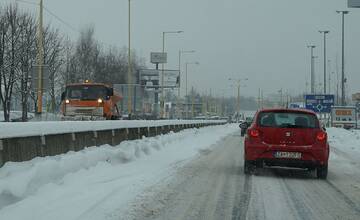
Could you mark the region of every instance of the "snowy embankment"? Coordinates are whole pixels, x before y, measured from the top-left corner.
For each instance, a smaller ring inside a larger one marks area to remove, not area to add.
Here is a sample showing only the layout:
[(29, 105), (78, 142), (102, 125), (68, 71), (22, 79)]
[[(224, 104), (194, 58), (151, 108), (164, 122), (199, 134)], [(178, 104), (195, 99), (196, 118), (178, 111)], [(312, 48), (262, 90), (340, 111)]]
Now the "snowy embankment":
[[(337, 128), (330, 128), (326, 131), (328, 132), (329, 142), (331, 149), (329, 165), (329, 170), (330, 174), (341, 173), (337, 178), (344, 180), (346, 183), (346, 179), (350, 177), (356, 177), (360, 176), (360, 140), (360, 130), (348, 130)], [(358, 183), (356, 186), (356, 190), (359, 190), (360, 185)], [(346, 176), (340, 176), (344, 174)]]
[(140, 127), (147, 127), (169, 125), (183, 124), (208, 123), (218, 123), (226, 121), (214, 120), (158, 120), (154, 121), (148, 120), (116, 120), (114, 121), (60, 121), (38, 122), (22, 122), (14, 123), (4, 122), (0, 122), (0, 138), (20, 137), (29, 136), (67, 133), (72, 132), (91, 131), (111, 129), (129, 128)]
[[(353, 157), (358, 159), (356, 160), (360, 160), (360, 130), (348, 130), (337, 128), (329, 128), (327, 130), (329, 141), (330, 146), (341, 153), (341, 152), (346, 153), (348, 156)], [(332, 156), (336, 157), (336, 154)]]
[(4, 167), (0, 168), (0, 219), (22, 220), (27, 219), (45, 220), (52, 219), (121, 219), (133, 200), (147, 188), (160, 182), (169, 177), (176, 171), (177, 167), (181, 166), (204, 150), (208, 149), (226, 136), (239, 130), (236, 124), (227, 125), (206, 127), (199, 129), (189, 129), (176, 133), (138, 140), (124, 142), (115, 147), (105, 146), (88, 148), (80, 152), (70, 152), (66, 154), (52, 157), (37, 158), (27, 162), (15, 163), (6, 163)]

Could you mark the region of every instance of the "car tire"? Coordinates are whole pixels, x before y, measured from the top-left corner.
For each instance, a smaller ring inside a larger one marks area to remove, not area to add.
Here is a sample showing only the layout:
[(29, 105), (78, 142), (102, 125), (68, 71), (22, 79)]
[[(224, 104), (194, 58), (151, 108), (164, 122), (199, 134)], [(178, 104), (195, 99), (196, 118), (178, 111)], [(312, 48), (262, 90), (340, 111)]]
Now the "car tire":
[(328, 170), (328, 166), (326, 165), (319, 167), (316, 169), (316, 172), (317, 178), (321, 179), (325, 179), (327, 178)]
[(254, 168), (253, 167), (253, 166), (250, 161), (245, 160), (244, 163), (244, 174), (249, 175), (251, 174)]

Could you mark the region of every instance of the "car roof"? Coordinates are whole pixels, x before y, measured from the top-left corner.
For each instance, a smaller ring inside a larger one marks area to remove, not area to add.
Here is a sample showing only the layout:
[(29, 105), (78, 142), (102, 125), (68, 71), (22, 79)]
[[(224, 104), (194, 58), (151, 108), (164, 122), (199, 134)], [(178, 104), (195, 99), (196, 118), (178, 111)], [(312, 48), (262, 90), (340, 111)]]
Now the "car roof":
[(267, 109), (262, 109), (258, 111), (258, 113), (265, 112), (287, 112), (300, 113), (304, 113), (309, 114), (316, 115), (316, 113), (310, 110), (305, 109), (301, 109), (293, 108), (295, 109), (281, 108), (269, 108)]

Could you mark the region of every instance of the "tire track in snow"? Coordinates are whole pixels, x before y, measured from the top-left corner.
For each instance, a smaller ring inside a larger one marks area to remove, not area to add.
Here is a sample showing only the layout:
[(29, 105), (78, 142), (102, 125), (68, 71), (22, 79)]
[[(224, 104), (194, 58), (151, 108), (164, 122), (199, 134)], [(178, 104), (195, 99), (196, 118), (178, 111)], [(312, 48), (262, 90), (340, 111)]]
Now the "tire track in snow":
[(299, 219), (304, 220), (313, 219), (312, 215), (309, 213), (311, 212), (305, 202), (300, 199), (301, 197), (302, 196), (295, 192), (297, 191), (292, 190), (288, 182), (283, 177), (282, 180), (282, 185), (283, 183), (285, 190), (286, 188), (286, 192), (284, 192), (288, 198), (289, 198), (294, 206), (294, 210), (297, 214), (297, 217), (299, 217)]
[(233, 210), (232, 216), (232, 220), (242, 220), (246, 219), (247, 213), (249, 206), (251, 196), (252, 184), (252, 176), (250, 175), (245, 175), (245, 179), (244, 184), (242, 189), (240, 188), (239, 187), (239, 192), (240, 192), (235, 200), (235, 204)]
[(354, 202), (337, 187), (331, 182), (328, 180), (327, 180), (324, 182), (338, 194), (340, 198), (342, 198), (347, 205), (359, 216), (360, 216), (360, 207)]

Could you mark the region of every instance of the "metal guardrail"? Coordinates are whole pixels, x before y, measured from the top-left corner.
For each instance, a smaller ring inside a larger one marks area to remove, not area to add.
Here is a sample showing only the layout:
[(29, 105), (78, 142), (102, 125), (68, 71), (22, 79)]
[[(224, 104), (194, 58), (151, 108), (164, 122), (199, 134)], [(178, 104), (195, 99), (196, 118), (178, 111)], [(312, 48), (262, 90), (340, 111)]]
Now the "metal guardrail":
[(87, 147), (95, 146), (99, 146), (107, 144), (115, 146), (121, 143), (122, 141), (140, 139), (144, 136), (147, 137), (153, 137), (162, 134), (166, 134), (172, 131), (175, 132), (190, 128), (197, 128), (216, 125), (222, 125), (226, 122), (221, 122), (217, 123), (214, 122), (210, 123), (201, 123), (187, 124), (169, 125), (149, 127), (126, 128), (116, 129), (112, 129), (92, 131), (72, 132), (66, 133), (42, 135), (22, 137), (13, 137), (0, 139), (0, 168), (8, 161), (17, 162), (27, 161), (38, 157), (53, 156), (66, 153), (70, 151), (79, 151)]

